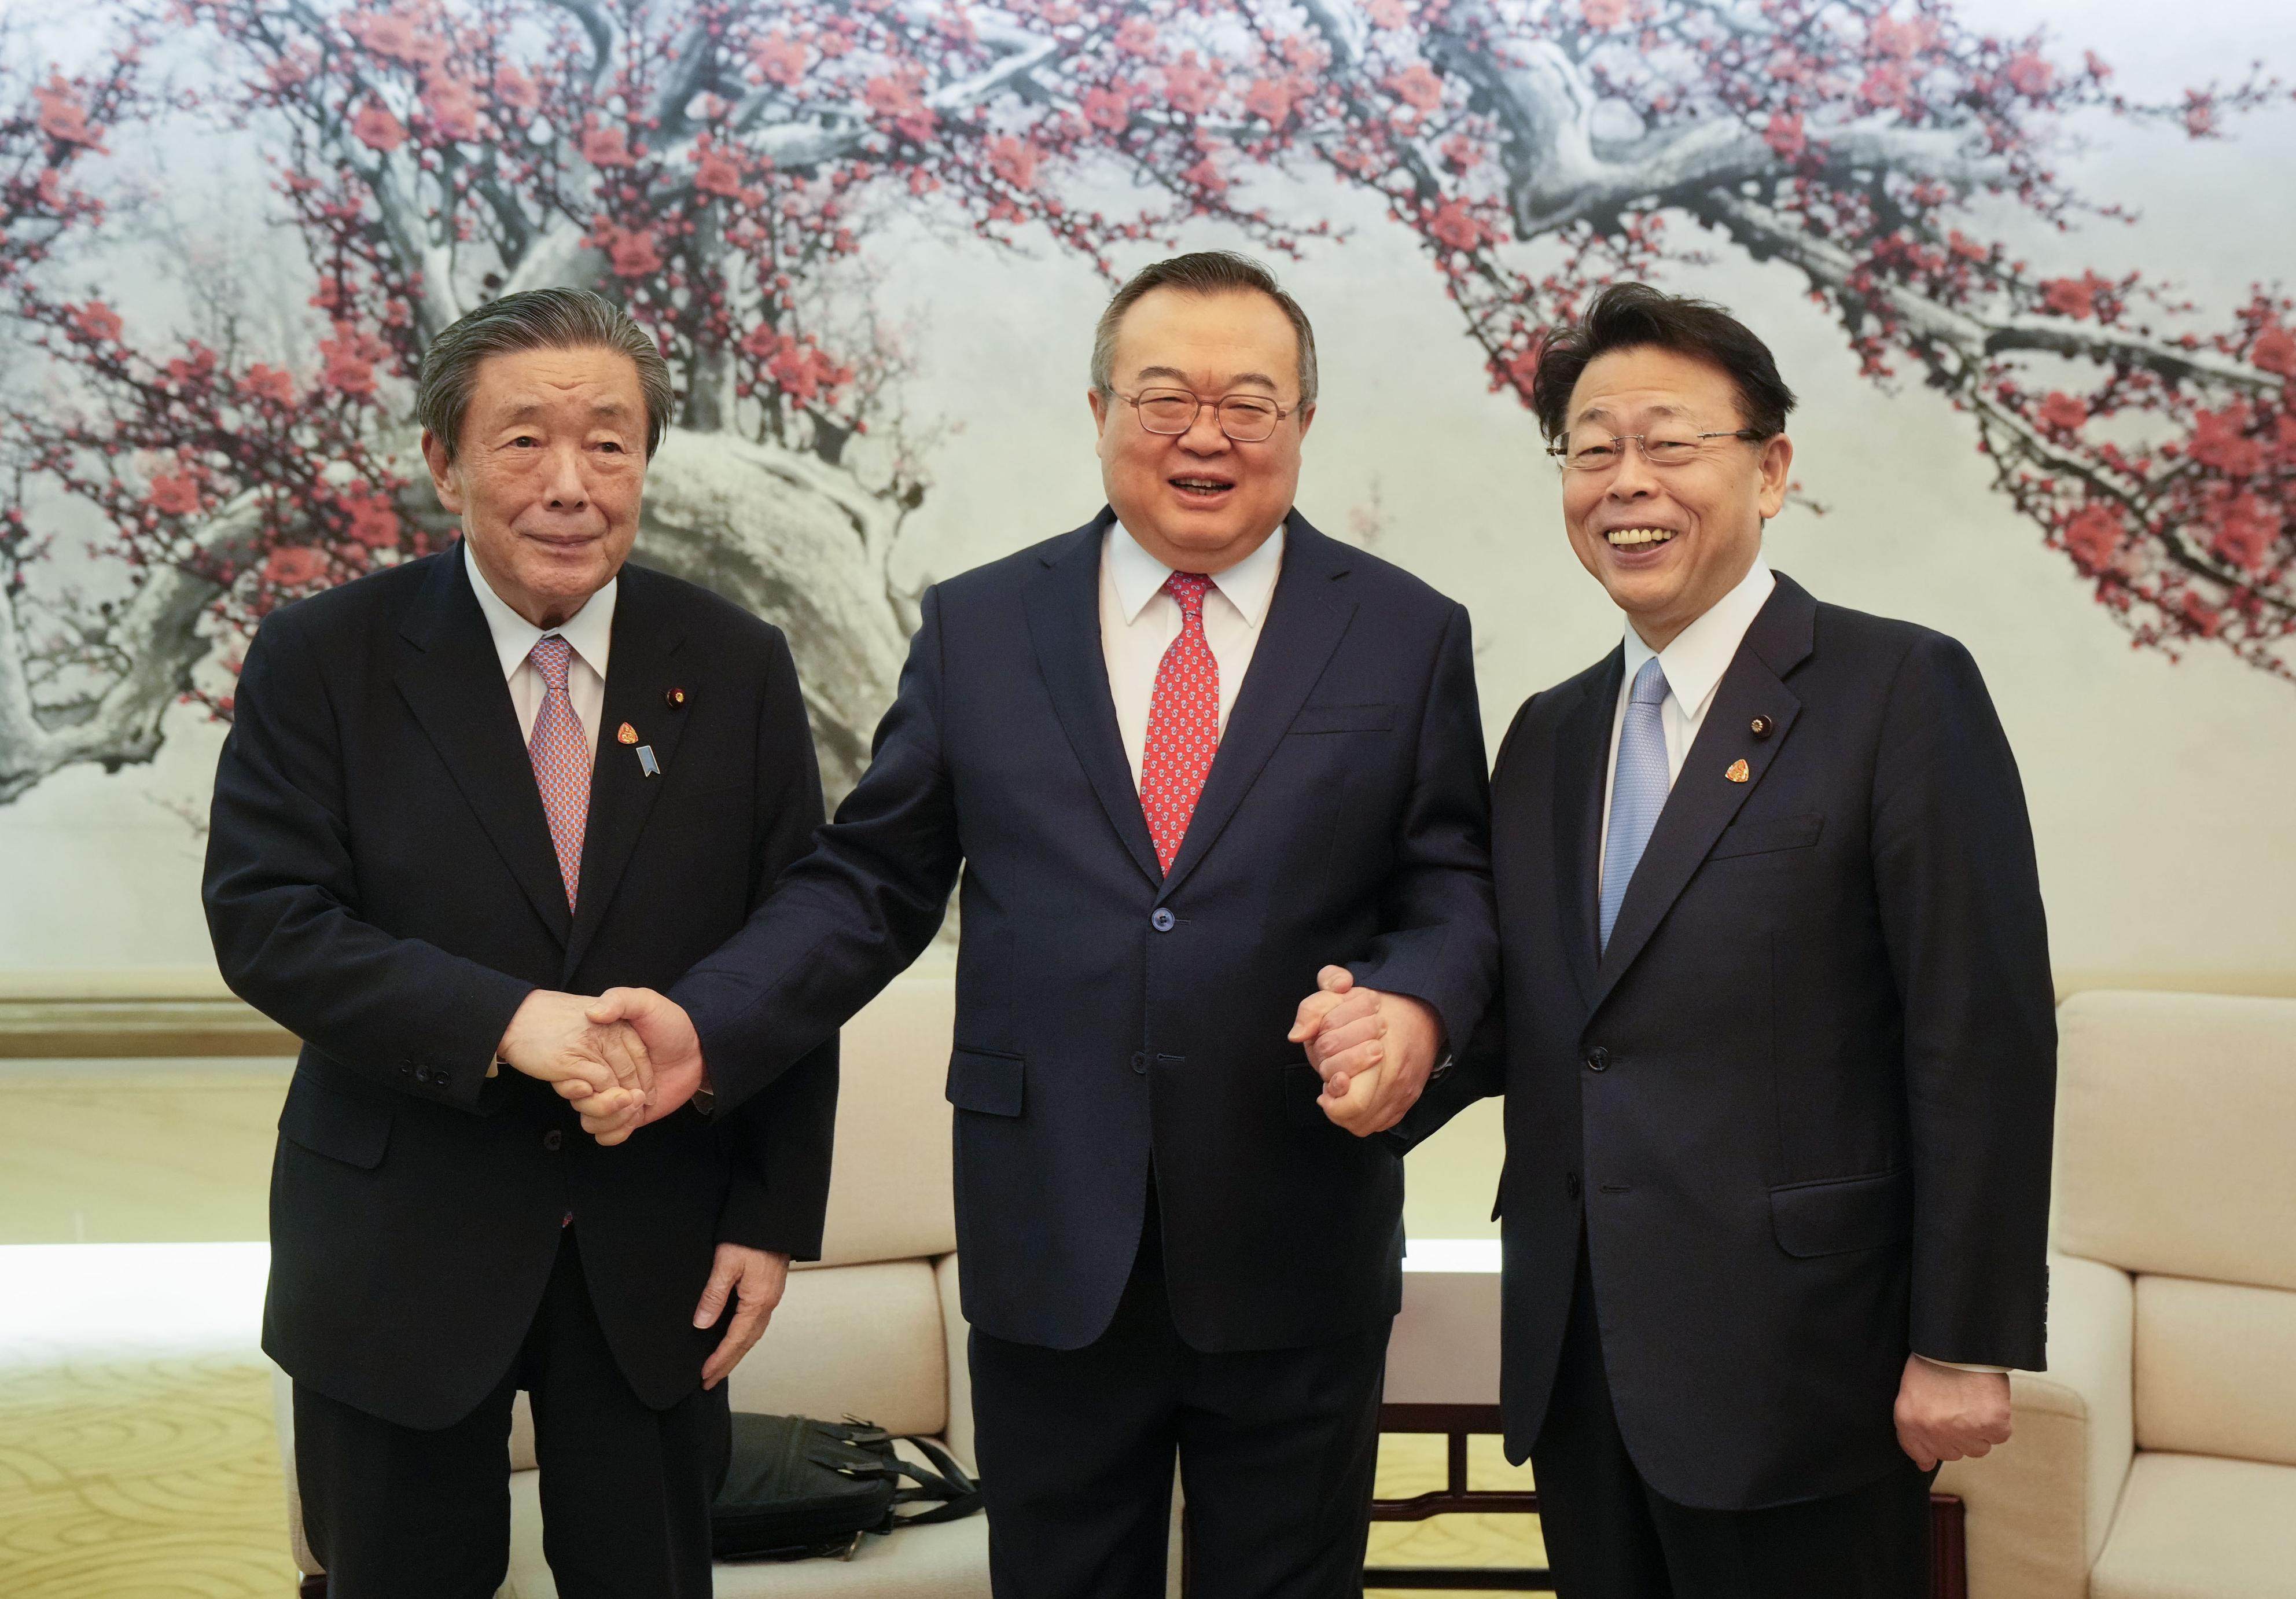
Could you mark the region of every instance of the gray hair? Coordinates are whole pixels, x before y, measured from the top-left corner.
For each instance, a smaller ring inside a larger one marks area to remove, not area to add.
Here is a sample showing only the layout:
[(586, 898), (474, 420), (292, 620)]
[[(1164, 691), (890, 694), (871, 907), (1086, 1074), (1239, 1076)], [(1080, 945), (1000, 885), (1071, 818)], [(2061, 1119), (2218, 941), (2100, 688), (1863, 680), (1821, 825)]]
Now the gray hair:
[(1289, 319), (1297, 335), (1300, 408), (1313, 406), (1317, 394), (1317, 367), (1315, 340), (1308, 316), (1266, 266), (1241, 254), (1224, 250), (1182, 254), (1151, 265), (1133, 275), (1116, 291), (1097, 323), (1091, 359), (1091, 382), (1103, 395), (1112, 393), (1112, 368), (1117, 332), (1123, 316), (1136, 302), (1156, 289), (1168, 288), (1197, 295), (1256, 291), (1274, 300)]
[(646, 457), (650, 460), (665, 435), (676, 399), (669, 369), (655, 341), (626, 311), (589, 290), (554, 287), (512, 293), (490, 301), (464, 315), (432, 340), (422, 360), (416, 398), (417, 415), (422, 426), (439, 440), (449, 461), (454, 458), (480, 364), (490, 356), (535, 349), (604, 348), (629, 356), (636, 366), (648, 414)]

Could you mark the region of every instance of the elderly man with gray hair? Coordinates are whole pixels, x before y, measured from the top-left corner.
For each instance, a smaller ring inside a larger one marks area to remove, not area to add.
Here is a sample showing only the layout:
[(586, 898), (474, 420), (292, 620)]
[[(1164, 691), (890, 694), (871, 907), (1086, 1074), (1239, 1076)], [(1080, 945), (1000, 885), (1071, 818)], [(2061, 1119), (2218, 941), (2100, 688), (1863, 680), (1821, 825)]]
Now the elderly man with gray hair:
[(234, 990), (305, 1040), (279, 1126), (264, 1347), (294, 1379), (295, 1449), (308, 1535), (337, 1599), (487, 1599), (506, 1574), (510, 1513), (505, 1443), (516, 1390), (531, 1393), (548, 1559), (568, 1599), (641, 1599), (710, 1592), (709, 1504), (726, 1467), (729, 1423), (723, 1378), (763, 1331), (792, 1259), (818, 1255), (838, 1076), (834, 1039), (822, 1042), (721, 1114), (697, 1098), (627, 1149), (601, 1149), (578, 1121), (660, 1093), (644, 1048), (626, 1027), (592, 1024), (577, 994), (672, 982), (739, 929), (822, 818), (818, 776), (791, 654), (779, 631), (701, 589), (628, 564), (646, 472), (672, 409), (670, 376), (654, 342), (620, 310), (583, 291), (507, 295), (447, 328), (425, 354), (419, 398), (424, 455), (441, 503), (463, 525), (457, 544), (284, 607), (266, 620), (247, 657), (217, 782), (204, 895), (219, 964)]

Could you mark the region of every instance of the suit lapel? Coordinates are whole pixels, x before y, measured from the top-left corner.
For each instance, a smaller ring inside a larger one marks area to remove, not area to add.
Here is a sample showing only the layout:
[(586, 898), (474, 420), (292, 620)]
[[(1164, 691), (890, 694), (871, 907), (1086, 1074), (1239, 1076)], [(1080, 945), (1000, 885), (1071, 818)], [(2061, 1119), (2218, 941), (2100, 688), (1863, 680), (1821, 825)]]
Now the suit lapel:
[(1152, 883), (1161, 877), (1116, 719), (1099, 623), (1101, 553), (1104, 533), (1115, 516), (1105, 509), (1095, 521), (1056, 544), (1024, 591), (1023, 604), (1038, 671), (1065, 734), (1120, 841)]
[(1168, 898), (1216, 842), (1277, 747), (1331, 659), (1354, 615), (1357, 603), (1339, 581), (1350, 570), (1348, 548), (1320, 534), (1294, 511), (1287, 519), (1282, 569), (1250, 664), (1234, 703), (1210, 771), (1159, 899)]
[(400, 627), (408, 646), (396, 676), (398, 687), (491, 840), (549, 931), (562, 945), (570, 935), (570, 914), (540, 794), (491, 635), (466, 573), (460, 545), (441, 554)]
[[(616, 601), (609, 667), (591, 790), (578, 905), (564, 962), (570, 978), (601, 927), (644, 824), (672, 770), (689, 711), (669, 709), (664, 695), (674, 685), (670, 668), (685, 639), (666, 586), (652, 572), (625, 564)], [(653, 753), (661, 775), (646, 776), (635, 745), (619, 742), (618, 730), (626, 724)]]
[(1555, 879), (1564, 946), (1582, 997), (1593, 998), (1597, 965), (1600, 832), (1611, 734), (1623, 668), (1623, 648), (1618, 648), (1586, 678), (1578, 703), (1567, 713), (1557, 731), (1553, 779)]
[[(1644, 948), (1720, 835), (1759, 783), (1788, 737), (1801, 705), (1782, 680), (1810, 654), (1816, 602), (1783, 574), (1727, 668), (1621, 902), (1610, 943), (1602, 954), (1591, 1006), (1599, 1007)], [(1767, 738), (1756, 739), (1750, 724), (1758, 714), (1775, 725)], [(1734, 783), (1726, 774), (1741, 759), (1746, 763), (1746, 780)]]

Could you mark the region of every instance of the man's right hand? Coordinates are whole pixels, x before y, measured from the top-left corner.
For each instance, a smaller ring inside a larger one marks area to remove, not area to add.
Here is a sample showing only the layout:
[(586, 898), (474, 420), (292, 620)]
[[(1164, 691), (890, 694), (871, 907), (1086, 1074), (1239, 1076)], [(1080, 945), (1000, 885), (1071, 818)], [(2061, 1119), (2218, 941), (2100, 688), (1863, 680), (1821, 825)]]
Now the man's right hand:
[(647, 988), (616, 988), (588, 1003), (586, 1017), (594, 1025), (632, 1029), (638, 1035), (657, 1073), (652, 1091), (642, 1100), (621, 1099), (603, 1093), (587, 1098), (573, 1095), (584, 1129), (603, 1145), (618, 1145), (640, 1128), (667, 1117), (686, 1103), (702, 1086), (706, 1068), (698, 1036), (685, 1009), (659, 993)]
[(537, 989), (522, 1001), (497, 1049), (501, 1059), (520, 1072), (551, 1084), (561, 1095), (598, 1111), (642, 1104), (655, 1093), (656, 1070), (641, 1034), (629, 1026), (594, 1021), (586, 1013), (595, 1002), (583, 996)]

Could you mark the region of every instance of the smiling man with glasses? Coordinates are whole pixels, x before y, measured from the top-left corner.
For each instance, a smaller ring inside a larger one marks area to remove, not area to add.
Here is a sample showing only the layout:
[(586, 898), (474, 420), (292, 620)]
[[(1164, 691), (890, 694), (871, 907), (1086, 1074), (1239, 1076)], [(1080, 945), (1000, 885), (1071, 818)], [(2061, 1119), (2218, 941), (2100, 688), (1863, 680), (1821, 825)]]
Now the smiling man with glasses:
[[(1191, 1505), (1196, 1599), (1335, 1599), (1359, 1594), (1386, 1343), (1400, 1299), (1402, 1164), (1393, 1141), (1357, 1136), (1399, 1115), (1433, 1070), (1444, 1042), (1472, 1032), (1496, 982), (1484, 760), (1466, 611), (1408, 574), (1318, 533), (1292, 506), (1317, 396), (1314, 340), (1303, 311), (1257, 263), (1212, 252), (1160, 261), (1129, 280), (1100, 318), (1087, 394), (1108, 505), (1081, 528), (933, 586), (869, 771), (746, 931), (663, 996), (619, 991), (601, 1016), (633, 1019), (658, 1066), (657, 1117), (707, 1069), (723, 1116), (863, 1004), (929, 942), (961, 877), (962, 938), (947, 1097), (954, 1103), (956, 1218), (994, 1590), (1003, 1599), (1161, 1599), (1175, 1458)], [(1332, 1094), (1287, 1034), (1327, 962), (1381, 996), (1383, 1059)], [(598, 1126), (602, 1141), (654, 1136), (647, 1127)]]
[[(1515, 718), (1492, 780), (1505, 1037), (1431, 1086), (1398, 1131), (1416, 1140), (1479, 1094), (1505, 1095), (1504, 1402), (1510, 1459), (1535, 1461), (1546, 1546), (1562, 1599), (1915, 1599), (1927, 1593), (1926, 1488), (1940, 1460), (1983, 1454), (2010, 1436), (2008, 1369), (2042, 1365), (2054, 1042), (2052, 982), (2030, 829), (2013, 756), (1969, 652), (1937, 632), (1822, 603), (1762, 560), (1762, 529), (1788, 494), (1790, 393), (1761, 340), (1718, 308), (1627, 283), (1611, 288), (1543, 347), (1532, 403), (1559, 463), (1567, 536), (1626, 619), (1621, 644), (1584, 673), (1532, 697)], [(1344, 1000), (1310, 1048), (1337, 1084), (1362, 1021)]]

